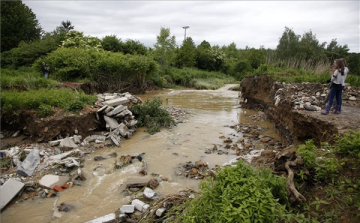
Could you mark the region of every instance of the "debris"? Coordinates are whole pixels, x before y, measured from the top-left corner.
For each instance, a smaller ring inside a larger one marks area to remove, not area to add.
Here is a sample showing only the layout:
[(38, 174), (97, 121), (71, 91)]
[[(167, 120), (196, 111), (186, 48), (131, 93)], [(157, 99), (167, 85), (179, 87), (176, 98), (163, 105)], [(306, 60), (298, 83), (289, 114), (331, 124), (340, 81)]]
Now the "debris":
[(63, 201), (60, 205), (59, 207), (58, 205), (58, 210), (63, 212), (67, 212), (73, 209), (74, 207), (71, 205), (65, 204)]
[(166, 210), (165, 208), (160, 208), (156, 210), (156, 216), (161, 217), (162, 217)]
[(66, 176), (50, 175), (46, 175), (42, 177), (39, 182), (40, 185), (43, 186), (47, 188), (54, 188), (55, 185), (60, 186), (65, 184), (69, 179), (69, 178), (70, 177)]
[(111, 213), (109, 214), (108, 214), (104, 216), (98, 218), (85, 222), (86, 223), (101, 223), (115, 221), (115, 213)]
[(64, 138), (66, 139), (61, 140), (60, 145), (60, 147), (67, 148), (75, 148), (79, 146), (77, 145), (76, 145), (74, 141), (69, 137)]
[(113, 106), (122, 105), (129, 102), (129, 101), (130, 100), (125, 97), (121, 97), (123, 98), (118, 98), (110, 100), (103, 102), (104, 105)]
[(133, 205), (123, 205), (120, 209), (120, 213), (133, 213), (134, 211), (135, 206)]
[(31, 176), (33, 173), (35, 169), (40, 162), (40, 158), (39, 151), (38, 147), (34, 147), (32, 150), (23, 162), (19, 165), (18, 164), (17, 173), (18, 174), (22, 176)]
[(151, 189), (147, 187), (145, 187), (144, 193), (144, 197), (148, 199), (153, 199), (155, 197), (156, 193), (157, 192), (155, 192)]
[(25, 184), (12, 178), (11, 178), (5, 182), (0, 188), (0, 210), (1, 210), (15, 197), (24, 186)]
[(147, 204), (138, 199), (134, 199), (136, 200), (133, 200), (131, 204), (135, 206), (135, 210), (136, 209), (140, 211), (143, 212), (147, 211), (147, 210), (150, 206)]

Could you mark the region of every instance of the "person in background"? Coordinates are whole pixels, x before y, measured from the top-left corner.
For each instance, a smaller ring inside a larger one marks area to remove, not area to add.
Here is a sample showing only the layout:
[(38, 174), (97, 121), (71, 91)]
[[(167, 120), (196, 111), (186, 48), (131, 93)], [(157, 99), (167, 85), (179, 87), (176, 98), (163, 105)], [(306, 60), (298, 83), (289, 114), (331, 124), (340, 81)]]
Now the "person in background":
[(45, 62), (42, 62), (42, 71), (44, 75), (45, 78), (48, 78), (49, 72), (50, 69), (48, 65), (45, 64)]
[(341, 94), (340, 105), (339, 112), (341, 112), (342, 100), (342, 92), (344, 91), (345, 85), (345, 81), (349, 72), (349, 70), (347, 66), (346, 60), (344, 58), (340, 58), (341, 62), (342, 61), (344, 65), (344, 75), (342, 77), (342, 90)]
[(334, 71), (331, 78), (331, 87), (329, 97), (329, 103), (326, 108), (321, 114), (326, 115), (329, 113), (330, 109), (333, 105), (334, 97), (336, 97), (337, 104), (335, 110), (334, 114), (339, 114), (341, 105), (340, 106), (341, 101), (342, 85), (342, 81), (344, 74), (344, 65), (342, 61), (343, 60), (337, 59), (334, 62)]

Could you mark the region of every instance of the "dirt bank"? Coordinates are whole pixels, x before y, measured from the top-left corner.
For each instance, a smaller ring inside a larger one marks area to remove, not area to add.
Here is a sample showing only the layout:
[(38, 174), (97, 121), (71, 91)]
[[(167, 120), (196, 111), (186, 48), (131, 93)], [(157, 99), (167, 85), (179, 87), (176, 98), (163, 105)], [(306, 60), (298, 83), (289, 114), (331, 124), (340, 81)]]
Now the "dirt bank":
[[(333, 141), (334, 135), (343, 133), (350, 129), (360, 130), (360, 112), (359, 114), (360, 104), (359, 98), (360, 92), (360, 88), (346, 87), (343, 94), (343, 104), (341, 114), (336, 115), (331, 113), (328, 115), (321, 115), (321, 107), (324, 108), (322, 103), (329, 91), (327, 85), (309, 83), (297, 84), (287, 84), (274, 81), (270, 76), (252, 76), (244, 79), (241, 83), (241, 96), (243, 100), (241, 103), (243, 108), (258, 109), (264, 111), (270, 120), (273, 121), (279, 132), (286, 142), (290, 144), (300, 142), (309, 139), (313, 139), (317, 143), (324, 141)], [(315, 111), (305, 110), (310, 107)]]

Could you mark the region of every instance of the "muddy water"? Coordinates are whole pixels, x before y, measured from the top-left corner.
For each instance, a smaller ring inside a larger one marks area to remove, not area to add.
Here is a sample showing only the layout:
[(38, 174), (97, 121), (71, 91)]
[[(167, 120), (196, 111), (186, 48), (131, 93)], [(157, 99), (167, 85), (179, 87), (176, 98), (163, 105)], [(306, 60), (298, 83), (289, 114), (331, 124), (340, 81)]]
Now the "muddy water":
[[(216, 145), (223, 145), (220, 136), (241, 136), (241, 134), (228, 127), (240, 122), (255, 123), (247, 116), (256, 112), (242, 109), (238, 107), (238, 92), (227, 90), (228, 86), (215, 91), (204, 90), (200, 91), (188, 90), (167, 90), (157, 91), (144, 95), (138, 95), (144, 100), (156, 97), (162, 99), (164, 105), (185, 109), (190, 113), (185, 122), (178, 125), (172, 129), (165, 129), (151, 136), (142, 129), (138, 129), (131, 139), (123, 141), (121, 148), (113, 147), (98, 149), (86, 156), (85, 166), (82, 170), (87, 179), (82, 186), (76, 186), (61, 192), (57, 198), (35, 199), (13, 204), (4, 210), (1, 214), (1, 223), (25, 222), (29, 223), (54, 222), (84, 222), (113, 212), (124, 204), (128, 204), (131, 198), (123, 192), (127, 178), (140, 177), (137, 172), (141, 169), (141, 162), (136, 162), (119, 170), (113, 170), (115, 158), (110, 158), (108, 155), (114, 152), (120, 154), (136, 154), (145, 153), (144, 158), (147, 164), (148, 178), (153, 172), (169, 179), (168, 181), (163, 181), (155, 191), (163, 195), (175, 193), (183, 189), (192, 189), (197, 190), (199, 181), (186, 179), (175, 174), (174, 169), (181, 163), (200, 160), (208, 162), (210, 167), (222, 164), (236, 157), (235, 154), (224, 155), (212, 154), (205, 154), (204, 151)], [(63, 216), (59, 218), (53, 218), (54, 207), (58, 206), (62, 201), (75, 207), (72, 211), (66, 213), (61, 212)], [(262, 127), (269, 127), (267, 131), (263, 133), (279, 139), (271, 122), (255, 122)], [(94, 161), (94, 156), (100, 156), (108, 157), (102, 161)]]

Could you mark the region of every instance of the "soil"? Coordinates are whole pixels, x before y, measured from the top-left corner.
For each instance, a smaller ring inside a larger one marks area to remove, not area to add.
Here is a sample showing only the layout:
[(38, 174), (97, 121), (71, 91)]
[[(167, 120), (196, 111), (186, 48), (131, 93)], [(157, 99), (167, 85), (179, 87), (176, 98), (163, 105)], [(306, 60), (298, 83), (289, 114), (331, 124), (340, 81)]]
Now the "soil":
[[(299, 84), (288, 84), (276, 82), (269, 76), (252, 76), (244, 79), (241, 83), (243, 103), (242, 104), (243, 108), (258, 109), (264, 111), (269, 119), (273, 121), (281, 136), (286, 140), (288, 144), (293, 144), (302, 143), (306, 140), (310, 139), (314, 139), (315, 143), (318, 144), (323, 141), (332, 142), (337, 134), (341, 134), (351, 129), (360, 130), (360, 102), (359, 97), (354, 101), (348, 99), (353, 95), (360, 96), (360, 88), (350, 87), (345, 88), (343, 95), (343, 102), (341, 114), (334, 114), (331, 112), (327, 115), (322, 115), (321, 111), (309, 111), (297, 106), (296, 103), (302, 103), (308, 100), (312, 100), (311, 104), (317, 106), (326, 107), (320, 103), (325, 99), (324, 95), (327, 95), (328, 89), (327, 85), (307, 83)], [(275, 106), (277, 97), (280, 101)]]

